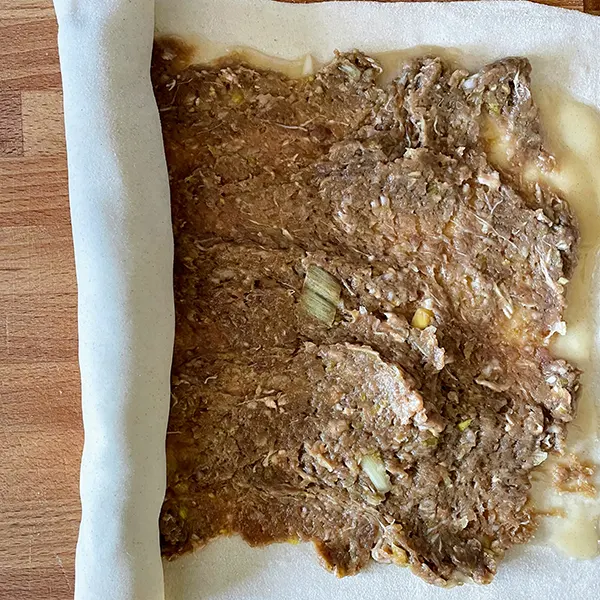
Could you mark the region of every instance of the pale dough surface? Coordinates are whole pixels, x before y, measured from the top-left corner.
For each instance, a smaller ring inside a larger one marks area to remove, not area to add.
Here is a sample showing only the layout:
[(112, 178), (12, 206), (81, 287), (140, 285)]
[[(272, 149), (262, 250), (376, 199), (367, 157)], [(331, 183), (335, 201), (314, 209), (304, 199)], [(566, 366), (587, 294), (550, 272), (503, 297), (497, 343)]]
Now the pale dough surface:
[[(60, 24), (59, 40), (64, 86), (72, 213), (79, 287), (80, 353), (86, 438), (81, 477), (83, 516), (77, 556), (76, 598), (125, 600), (270, 599), (328, 600), (370, 597), (403, 599), (466, 598), (599, 598), (600, 561), (572, 561), (550, 549), (533, 546), (512, 553), (491, 586), (439, 590), (428, 586), (403, 569), (380, 567), (341, 581), (320, 569), (309, 546), (272, 546), (261, 550), (250, 549), (237, 539), (220, 540), (191, 556), (165, 565), (164, 578), (159, 554), (157, 518), (164, 491), (164, 440), (169, 398), (169, 372), (173, 332), (171, 261), (172, 255), (167, 178), (158, 119), (149, 81), (154, 1), (150, 0), (55, 0)], [(326, 61), (335, 49), (380, 52), (422, 45), (461, 49), (474, 65), (508, 55), (526, 55), (532, 60), (536, 82), (570, 93), (578, 100), (600, 109), (600, 19), (528, 3), (498, 2), (428, 4), (331, 3), (312, 5), (279, 5), (266, 0), (156, 0), (157, 31), (233, 46), (251, 47), (273, 56), (291, 59), (308, 54)], [(597, 346), (597, 329), (593, 326), (597, 301), (588, 303), (593, 334), (579, 360), (590, 361)], [(596, 156), (593, 138), (579, 151)], [(589, 276), (596, 263), (595, 245), (590, 251)], [(589, 378), (590, 390), (598, 384)]]

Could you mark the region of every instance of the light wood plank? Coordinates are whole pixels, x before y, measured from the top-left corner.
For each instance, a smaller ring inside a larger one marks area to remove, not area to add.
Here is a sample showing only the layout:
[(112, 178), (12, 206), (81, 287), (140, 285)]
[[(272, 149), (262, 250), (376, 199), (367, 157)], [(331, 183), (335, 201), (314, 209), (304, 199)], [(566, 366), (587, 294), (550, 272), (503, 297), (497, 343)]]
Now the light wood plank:
[(54, 13), (52, 0), (0, 0), (0, 21), (4, 21), (9, 19), (17, 21), (48, 19), (54, 19)]
[(21, 110), (23, 155), (27, 157), (42, 156), (54, 156), (63, 154), (65, 150), (64, 129), (62, 107), (62, 92), (58, 90), (54, 91), (25, 91), (21, 93)]
[(78, 474), (83, 437), (81, 423), (80, 386), (77, 362), (76, 292), (67, 189), (67, 180), (55, 22), (51, 0), (0, 0), (0, 201), (0, 541), (0, 588), (0, 600), (66, 600), (72, 598), (74, 581), (74, 553), (79, 519)]
[(60, 85), (60, 75), (56, 40), (57, 34), (57, 26), (54, 19), (46, 18), (21, 21), (12, 19), (0, 20), (0, 87), (3, 91), (14, 90), (37, 90), (58, 89)]
[(21, 156), (23, 153), (22, 109), (21, 98), (21, 93), (17, 90), (12, 91), (0, 92), (0, 157), (12, 156), (10, 157)]

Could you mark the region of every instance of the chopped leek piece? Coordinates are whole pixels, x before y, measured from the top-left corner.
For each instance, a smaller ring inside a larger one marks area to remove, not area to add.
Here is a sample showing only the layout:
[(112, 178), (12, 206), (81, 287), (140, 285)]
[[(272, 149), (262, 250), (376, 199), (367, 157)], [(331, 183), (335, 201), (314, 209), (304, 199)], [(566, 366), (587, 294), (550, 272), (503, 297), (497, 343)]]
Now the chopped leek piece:
[(470, 425), (472, 423), (472, 419), (467, 419), (461, 422), (457, 425), (458, 429), (462, 432), (466, 430)]
[(361, 73), (359, 69), (354, 65), (348, 62), (344, 62), (346, 63), (341, 63), (338, 67), (341, 71), (348, 75), (351, 79), (356, 80), (360, 79)]
[(336, 307), (330, 303), (321, 296), (315, 293), (312, 289), (306, 288), (303, 291), (300, 301), (303, 308), (306, 312), (329, 326), (333, 325), (336, 313)]
[(389, 491), (392, 486), (384, 465), (381, 459), (376, 455), (365, 455), (360, 462), (360, 466), (369, 478), (377, 491), (383, 494)]
[(331, 303), (335, 305), (339, 300), (341, 292), (341, 286), (335, 278), (323, 269), (315, 265), (310, 265), (307, 271), (304, 286), (310, 289)]
[(416, 328), (422, 330), (429, 326), (433, 319), (433, 312), (427, 309), (419, 307), (415, 312), (412, 320), (411, 325)]
[(300, 302), (305, 311), (319, 320), (330, 326), (333, 324), (336, 312), (336, 307), (339, 301), (341, 293), (341, 286), (333, 276), (323, 269), (315, 265), (311, 265), (307, 270)]
[(239, 89), (235, 88), (232, 92), (231, 97), (233, 103), (237, 105), (241, 104), (244, 100), (244, 96), (243, 92)]

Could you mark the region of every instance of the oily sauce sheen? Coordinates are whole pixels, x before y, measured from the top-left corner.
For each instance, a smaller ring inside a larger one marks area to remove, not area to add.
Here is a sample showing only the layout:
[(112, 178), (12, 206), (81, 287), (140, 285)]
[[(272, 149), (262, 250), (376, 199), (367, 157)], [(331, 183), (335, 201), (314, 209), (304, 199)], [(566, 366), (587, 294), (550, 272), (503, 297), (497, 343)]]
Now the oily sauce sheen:
[[(578, 229), (568, 204), (550, 188), (523, 175), (528, 164), (550, 173), (555, 160), (544, 150), (537, 110), (530, 92), (530, 65), (526, 59), (508, 58), (473, 73), (453, 68), (435, 55), (407, 60), (394, 80), (384, 84), (378, 62), (358, 51), (339, 55), (314, 75), (292, 80), (282, 73), (252, 68), (233, 56), (211, 66), (189, 65), (177, 44), (164, 39), (155, 46), (153, 80), (161, 118), (171, 186), (175, 250), (176, 336), (172, 375), (172, 402), (167, 440), (168, 489), (161, 517), (162, 553), (171, 558), (203, 545), (221, 534), (239, 534), (252, 545), (291, 540), (314, 541), (325, 565), (341, 576), (357, 573), (371, 560), (406, 565), (426, 581), (443, 586), (468, 579), (489, 583), (505, 550), (530, 538), (536, 522), (528, 503), (531, 471), (552, 453), (563, 451), (566, 424), (573, 419), (579, 372), (547, 350), (552, 334), (563, 331), (564, 291), (576, 263)], [(326, 322), (306, 303), (307, 283), (316, 273), (320, 282), (334, 282), (337, 295), (326, 298), (332, 321)], [(501, 170), (488, 155), (490, 130), (504, 132), (512, 150)]]

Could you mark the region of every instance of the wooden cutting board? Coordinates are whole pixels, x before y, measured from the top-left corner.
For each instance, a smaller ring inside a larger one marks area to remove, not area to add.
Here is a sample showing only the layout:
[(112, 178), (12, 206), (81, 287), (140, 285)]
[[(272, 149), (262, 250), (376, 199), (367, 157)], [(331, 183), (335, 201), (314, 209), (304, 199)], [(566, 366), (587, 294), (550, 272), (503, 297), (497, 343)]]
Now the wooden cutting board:
[[(66, 162), (62, 120), (62, 101), (56, 39), (57, 29), (51, 0), (0, 0), (0, 600), (65, 600), (73, 596), (74, 554), (79, 517), (78, 472), (83, 437), (82, 433), (77, 360), (76, 289), (68, 206)], [(547, 3), (600, 14), (600, 0), (555, 0)]]

